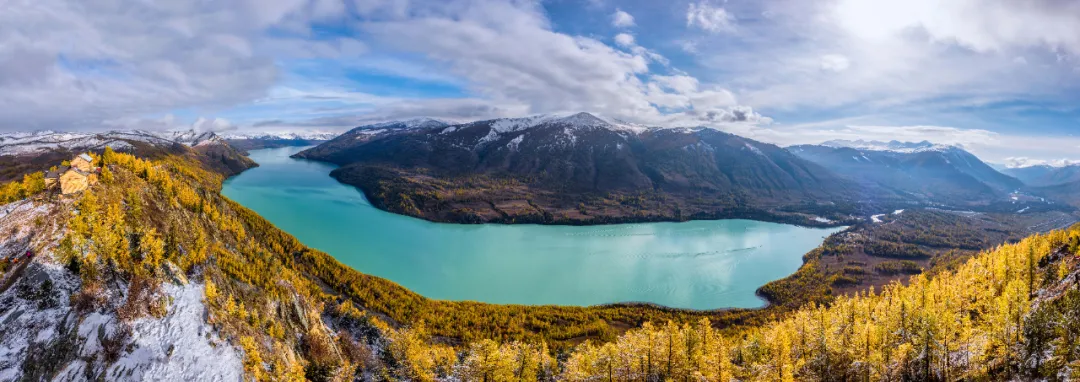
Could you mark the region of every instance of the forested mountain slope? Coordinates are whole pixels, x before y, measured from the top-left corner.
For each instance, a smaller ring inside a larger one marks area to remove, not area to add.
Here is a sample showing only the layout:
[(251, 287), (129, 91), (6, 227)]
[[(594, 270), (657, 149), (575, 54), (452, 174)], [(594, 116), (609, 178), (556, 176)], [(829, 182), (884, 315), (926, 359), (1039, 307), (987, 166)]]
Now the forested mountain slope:
[(815, 217), (826, 216), (834, 220), (850, 219), (860, 201), (890, 199), (874, 190), (855, 193), (855, 184), (816, 164), (804, 160), (779, 147), (706, 128), (665, 129), (647, 128), (607, 121), (587, 113), (480, 121), (457, 125), (429, 125), (373, 137), (359, 134), (372, 129), (361, 128), (314, 148), (298, 153), (297, 157), (331, 162), (344, 166), (330, 174), (342, 182), (358, 186), (378, 208), (437, 221), (471, 222), (595, 224), (599, 223), (734, 217), (787, 221), (805, 224), (822, 224)]
[(1007, 200), (1009, 194), (1024, 186), (1020, 181), (997, 171), (971, 154), (958, 147), (944, 147), (920, 145), (913, 148), (896, 142), (891, 147), (907, 147), (907, 149), (896, 151), (858, 147), (815, 145), (803, 145), (788, 147), (789, 151), (800, 157), (826, 167), (840, 175), (857, 182), (864, 187), (880, 187), (925, 203), (933, 203), (972, 208)]
[(1040, 165), (1016, 168), (1007, 168), (1003, 172), (1015, 177), (1022, 181), (1027, 185), (1033, 187), (1046, 187), (1071, 183), (1080, 182), (1080, 165), (1073, 165), (1057, 167), (1046, 165)]
[(894, 285), (873, 296), (845, 297), (825, 294), (806, 301), (820, 301), (829, 307), (808, 306), (791, 315), (787, 309), (801, 300), (780, 301), (768, 309), (696, 312), (637, 305), (590, 307), (532, 307), (429, 300), (390, 282), (349, 269), (324, 254), (308, 248), (248, 210), (220, 196), (221, 176), (190, 155), (168, 155), (152, 161), (107, 151), (95, 161), (103, 167), (102, 182), (77, 197), (56, 197), (38, 189), (33, 178), (19, 185), (19, 199), (0, 208), (0, 255), (7, 260), (29, 249), (38, 255), (29, 261), (3, 263), (0, 298), (0, 379), (135, 380), (168, 378), (237, 380), (241, 374), (260, 380), (569, 380), (621, 379), (796, 380), (997, 379), (1056, 376), (1066, 380), (1077, 370), (1076, 261), (1080, 230), (1058, 231), (1006, 246), (933, 274), (916, 276), (907, 286)]

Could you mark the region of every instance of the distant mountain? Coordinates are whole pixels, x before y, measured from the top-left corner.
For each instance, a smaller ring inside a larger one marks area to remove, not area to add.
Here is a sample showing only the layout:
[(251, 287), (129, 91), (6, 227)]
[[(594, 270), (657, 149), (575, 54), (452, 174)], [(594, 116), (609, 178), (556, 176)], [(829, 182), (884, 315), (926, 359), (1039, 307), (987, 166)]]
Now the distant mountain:
[(836, 148), (841, 148), (845, 147), (863, 150), (882, 151), (890, 151), (908, 153), (927, 151), (944, 151), (954, 147), (951, 146), (935, 144), (925, 140), (920, 142), (902, 142), (895, 140), (887, 142), (872, 140), (847, 140), (839, 139), (823, 142), (821, 146)]
[(359, 143), (366, 142), (374, 138), (405, 131), (431, 129), (447, 127), (449, 123), (429, 118), (417, 118), (407, 120), (386, 122), (359, 126), (331, 139), (327, 142), (320, 144), (316, 147), (306, 151), (311, 157), (333, 155), (338, 151), (347, 150)]
[(823, 166), (866, 187), (879, 186), (901, 195), (909, 195), (925, 202), (959, 205), (980, 205), (1005, 200), (1008, 195), (1022, 186), (1022, 182), (999, 172), (959, 147), (937, 145), (927, 142), (911, 143), (891, 142), (887, 143), (858, 141), (851, 142), (854, 146), (881, 148), (886, 150), (878, 150), (838, 145), (835, 140), (826, 145), (800, 145), (787, 148), (794, 154)]
[(1072, 165), (1060, 167), (1045, 165), (1036, 165), (1027, 167), (1009, 168), (1003, 172), (1015, 177), (1031, 187), (1046, 187), (1071, 183), (1080, 181), (1080, 165)]
[(321, 131), (288, 131), (284, 132), (234, 132), (221, 134), (222, 138), (229, 140), (242, 140), (249, 139), (272, 140), (297, 140), (326, 141), (332, 139), (339, 135), (338, 133)]
[(163, 147), (175, 144), (179, 144), (191, 147), (202, 145), (225, 143), (224, 139), (211, 132), (199, 132), (192, 130), (158, 131), (132, 130), (126, 131), (91, 132), (58, 132), (52, 131), (20, 132), (0, 134), (0, 155), (18, 155), (37, 154), (54, 150), (101, 150), (108, 146), (119, 151), (127, 151), (132, 149), (134, 143), (140, 142)]
[[(779, 147), (706, 128), (654, 129), (607, 120), (585, 113), (488, 120), (456, 125), (431, 121), (423, 123), (398, 123), (361, 127), (295, 156), (335, 163), (344, 166), (331, 174), (340, 180), (360, 187), (376, 205), (389, 210), (441, 221), (510, 221), (592, 223), (635, 220), (675, 220), (693, 217), (718, 217), (779, 216), (798, 207), (823, 201), (822, 211), (837, 212), (839, 204), (855, 202), (854, 184)], [(811, 216), (785, 217), (805, 222)]]
[(232, 146), (244, 151), (271, 148), (305, 146), (312, 146), (320, 144), (336, 137), (337, 133), (327, 132), (276, 132), (274, 133), (233, 133), (223, 134), (222, 137)]
[(75, 153), (87, 151), (100, 152), (107, 147), (117, 151), (130, 152), (140, 156), (153, 158), (166, 154), (182, 154), (189, 150), (199, 152), (198, 158), (216, 171), (227, 174), (235, 174), (257, 165), (234, 148), (224, 139), (213, 132), (200, 132), (192, 130), (155, 131), (131, 130), (125, 131), (91, 132), (60, 132), (52, 131), (20, 132), (0, 134), (0, 166), (12, 161), (15, 165), (0, 172), (0, 180), (21, 176), (25, 173), (42, 170), (45, 164), (69, 158)]

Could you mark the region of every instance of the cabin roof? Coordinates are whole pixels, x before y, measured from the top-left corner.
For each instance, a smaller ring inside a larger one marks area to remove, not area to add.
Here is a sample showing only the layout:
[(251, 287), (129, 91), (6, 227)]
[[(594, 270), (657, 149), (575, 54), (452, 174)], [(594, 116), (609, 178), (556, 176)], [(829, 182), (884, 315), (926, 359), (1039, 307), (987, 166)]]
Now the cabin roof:
[(78, 158), (81, 158), (89, 162), (92, 162), (92, 158), (86, 153), (83, 153), (79, 155)]
[(66, 172), (70, 167), (68, 166), (60, 166), (54, 171), (48, 171), (45, 173), (45, 177), (48, 178), (57, 178), (62, 174)]

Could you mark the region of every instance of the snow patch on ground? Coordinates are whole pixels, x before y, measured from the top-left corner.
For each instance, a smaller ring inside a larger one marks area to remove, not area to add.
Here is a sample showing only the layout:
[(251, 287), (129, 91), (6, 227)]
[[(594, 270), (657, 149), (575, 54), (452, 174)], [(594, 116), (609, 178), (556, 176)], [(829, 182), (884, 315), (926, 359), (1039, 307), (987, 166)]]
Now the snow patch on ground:
[(243, 377), (242, 355), (236, 348), (219, 340), (212, 332), (212, 328), (205, 322), (206, 308), (203, 303), (204, 287), (200, 283), (181, 286), (167, 284), (162, 288), (174, 299), (167, 315), (161, 319), (149, 317), (139, 319), (132, 323), (134, 351), (124, 355), (108, 369), (108, 376), (124, 376), (133, 380), (237, 381), (241, 381)]
[[(71, 294), (78, 289), (79, 282), (73, 275), (57, 265), (39, 262), (35, 259), (34, 263), (30, 264), (17, 284), (0, 295), (0, 381), (19, 380), (23, 373), (23, 365), (30, 353), (45, 347), (52, 347), (53, 343), (61, 340), (60, 333), (66, 333), (73, 325), (75, 317), (67, 303)], [(52, 285), (50, 297), (54, 303), (44, 304), (39, 301), (28, 301), (19, 295), (20, 284), (35, 288), (42, 286), (47, 279)]]
[(511, 150), (512, 150), (516, 151), (519, 147), (520, 143), (523, 141), (524, 135), (525, 134), (523, 134), (516, 137), (509, 142), (507, 143), (507, 147)]
[(1018, 214), (1022, 214), (1030, 209), (1030, 207), (1026, 207), (1022, 209), (1017, 211), (1016, 213)]
[(817, 216), (813, 218), (814, 221), (822, 223), (830, 223), (833, 222), (829, 219), (822, 217), (817, 217)]
[(871, 218), (873, 223), (882, 223), (881, 217), (885, 216), (887, 214), (879, 214), (875, 215), (872, 215)]
[(493, 127), (486, 135), (478, 140), (477, 144), (477, 148), (486, 144), (494, 141), (499, 138), (499, 134)]
[(746, 148), (747, 148), (754, 153), (761, 156), (765, 156), (765, 155), (760, 149), (753, 145), (748, 142), (743, 143), (745, 144)]
[(893, 212), (894, 215), (898, 215), (901, 214), (906, 210), (902, 209), (898, 209)]

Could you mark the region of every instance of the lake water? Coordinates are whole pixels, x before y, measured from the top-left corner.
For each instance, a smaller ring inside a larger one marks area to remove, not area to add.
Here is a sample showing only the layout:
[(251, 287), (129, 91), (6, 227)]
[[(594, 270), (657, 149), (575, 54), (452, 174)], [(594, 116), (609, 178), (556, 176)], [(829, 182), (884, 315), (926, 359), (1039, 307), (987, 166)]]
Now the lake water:
[(435, 223), (385, 212), (371, 206), (360, 191), (328, 176), (334, 165), (288, 157), (303, 148), (251, 150), (251, 158), (261, 165), (225, 182), (223, 194), (253, 210), (309, 246), (328, 253), (358, 271), (386, 278), (430, 298), (453, 300), (470, 300), (494, 303), (538, 305), (550, 304), (583, 306), (619, 302), (649, 302), (672, 307), (699, 309), (763, 306), (764, 302), (755, 295), (755, 290), (766, 282), (787, 276), (801, 267), (802, 255), (821, 244), (826, 236), (842, 228), (817, 229), (745, 220), (698, 221), (675, 223), (628, 224), (586, 227), (526, 225), (468, 225)]

